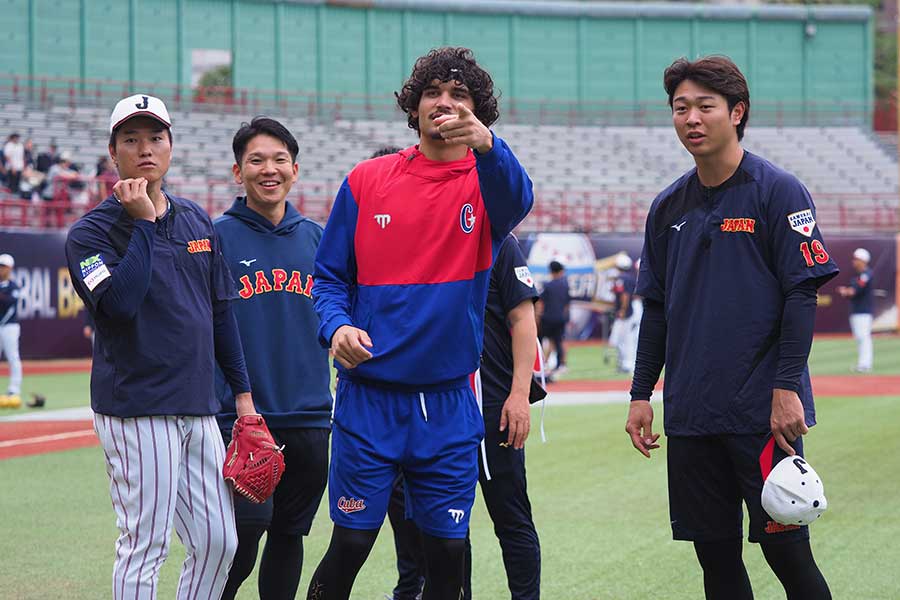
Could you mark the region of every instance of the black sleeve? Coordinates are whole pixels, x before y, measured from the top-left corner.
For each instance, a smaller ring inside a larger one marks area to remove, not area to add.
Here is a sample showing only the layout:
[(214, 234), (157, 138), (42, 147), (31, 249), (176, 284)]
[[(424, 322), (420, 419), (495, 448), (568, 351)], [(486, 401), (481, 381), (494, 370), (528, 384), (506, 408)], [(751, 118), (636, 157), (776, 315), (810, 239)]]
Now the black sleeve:
[(630, 393), (632, 400), (649, 400), (665, 363), (665, 356), (667, 329), (664, 307), (663, 303), (646, 297), (643, 301), (643, 313), (640, 326), (635, 369)]
[(817, 302), (816, 280), (808, 279), (790, 290), (786, 296), (783, 310), (779, 348), (779, 361), (774, 388), (791, 390), (795, 392), (799, 391), (799, 381), (807, 364), (812, 342)]
[(152, 270), (152, 252), (154, 240), (155, 224), (142, 218), (136, 221), (125, 255), (111, 274), (109, 287), (103, 292), (98, 305), (100, 310), (111, 319), (128, 320), (133, 319), (149, 288)]
[(498, 255), (496, 262), (492, 269), (492, 275), (495, 279), (504, 312), (508, 313), (526, 299), (536, 300), (538, 296), (534, 286), (533, 278), (527, 264), (527, 260), (519, 247), (518, 243), (514, 236), (510, 235), (504, 242)]
[(215, 303), (213, 317), (215, 354), (216, 360), (232, 390), (233, 395), (251, 391), (237, 322), (230, 302)]

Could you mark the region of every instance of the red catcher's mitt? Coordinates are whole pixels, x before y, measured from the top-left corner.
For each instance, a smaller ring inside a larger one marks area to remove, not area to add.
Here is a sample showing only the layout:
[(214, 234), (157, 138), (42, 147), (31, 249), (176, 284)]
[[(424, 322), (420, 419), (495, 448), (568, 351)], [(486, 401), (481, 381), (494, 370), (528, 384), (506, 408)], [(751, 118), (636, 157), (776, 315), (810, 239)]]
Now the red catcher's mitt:
[(285, 465), (281, 447), (276, 445), (261, 415), (256, 414), (242, 416), (236, 420), (232, 432), (232, 438), (226, 451), (226, 459), (223, 469), (223, 475), (226, 481), (232, 484), (234, 490), (251, 501), (257, 503), (265, 502), (273, 493), (285, 470)]

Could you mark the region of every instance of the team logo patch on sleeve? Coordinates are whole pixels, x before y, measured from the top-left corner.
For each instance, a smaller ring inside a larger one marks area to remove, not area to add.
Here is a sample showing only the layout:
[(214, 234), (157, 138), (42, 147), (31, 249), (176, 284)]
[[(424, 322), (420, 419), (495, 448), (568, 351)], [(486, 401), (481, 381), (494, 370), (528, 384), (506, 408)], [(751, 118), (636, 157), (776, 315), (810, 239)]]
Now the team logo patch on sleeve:
[(521, 282), (529, 287), (534, 287), (534, 281), (529, 269), (527, 266), (522, 266), (518, 267), (515, 267), (514, 271), (517, 279)]
[(807, 237), (811, 237), (816, 224), (811, 209), (807, 209), (786, 215), (790, 227), (795, 231)]
[(99, 253), (82, 260), (79, 264), (83, 281), (91, 292), (104, 280), (112, 276)]

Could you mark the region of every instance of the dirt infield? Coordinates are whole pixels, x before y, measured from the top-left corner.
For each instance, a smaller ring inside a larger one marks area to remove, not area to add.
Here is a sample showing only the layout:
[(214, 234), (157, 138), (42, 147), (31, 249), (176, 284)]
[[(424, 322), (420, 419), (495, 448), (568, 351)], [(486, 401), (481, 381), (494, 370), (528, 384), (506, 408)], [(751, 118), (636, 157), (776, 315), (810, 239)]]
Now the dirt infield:
[[(39, 360), (26, 360), (22, 361), (24, 375), (35, 375), (68, 373), (86, 373), (91, 371), (91, 358), (84, 358), (81, 359)], [(9, 371), (8, 365), (4, 362), (0, 367), (0, 376), (9, 376)]]
[[(13, 421), (0, 421), (0, 460), (11, 458), (93, 446), (99, 443), (90, 420), (79, 418), (75, 420)], [(865, 396), (900, 395), (900, 376), (870, 376), (820, 376), (812, 378), (815, 396)], [(549, 389), (552, 394), (604, 392), (627, 392), (630, 386), (629, 380), (601, 381), (584, 380), (580, 381), (566, 381), (549, 384)], [(89, 370), (90, 362), (86, 360), (68, 361), (36, 361), (26, 364), (26, 374), (82, 372)], [(662, 381), (657, 389), (657, 397), (661, 395)]]
[(68, 421), (17, 421), (0, 423), (0, 460), (4, 459), (92, 446), (99, 444), (91, 421)]

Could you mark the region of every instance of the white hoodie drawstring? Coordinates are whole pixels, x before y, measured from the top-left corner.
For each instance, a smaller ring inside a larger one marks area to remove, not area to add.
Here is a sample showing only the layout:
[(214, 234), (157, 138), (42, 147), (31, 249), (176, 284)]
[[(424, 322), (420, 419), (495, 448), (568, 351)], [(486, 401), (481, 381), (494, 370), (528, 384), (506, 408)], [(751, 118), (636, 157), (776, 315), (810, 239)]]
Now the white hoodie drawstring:
[[(475, 396), (479, 411), (483, 418), (483, 395), (481, 378), (480, 373), (480, 369), (477, 369), (474, 375)], [(482, 438), (480, 445), (481, 447), (482, 462), (486, 480), (490, 481), (491, 479), (487, 458), (485, 437)]]
[(426, 406), (424, 393), (419, 392), (421, 393), (419, 394), (420, 400), (420, 404), (422, 412), (425, 422), (429, 421), (428, 420), (427, 410)]
[[(543, 350), (539, 338), (536, 338), (537, 344), (537, 351), (539, 366), (539, 372), (541, 384), (545, 391), (547, 390), (545, 368), (543, 357)], [(541, 400), (541, 407), (540, 430), (542, 444), (547, 442), (544, 425), (544, 419), (546, 404), (549, 399), (549, 392), (547, 392), (544, 399)]]

